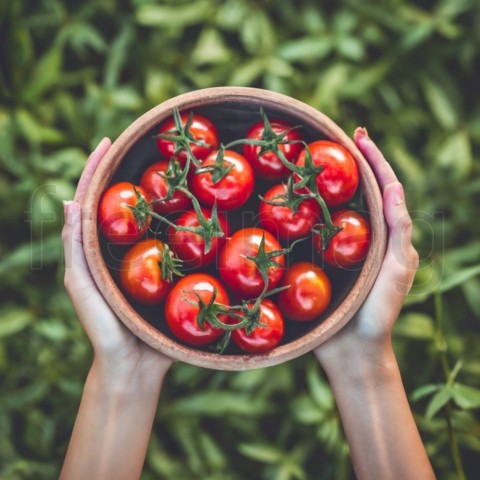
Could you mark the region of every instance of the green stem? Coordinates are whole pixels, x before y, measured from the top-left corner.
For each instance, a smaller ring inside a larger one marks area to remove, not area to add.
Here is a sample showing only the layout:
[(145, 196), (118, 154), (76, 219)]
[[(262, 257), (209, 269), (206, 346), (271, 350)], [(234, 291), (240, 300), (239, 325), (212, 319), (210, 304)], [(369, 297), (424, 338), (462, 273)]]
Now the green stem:
[[(448, 382), (452, 376), (447, 354), (448, 349), (443, 329), (443, 306), (441, 293), (436, 292), (434, 296), (435, 316), (437, 330), (436, 335), (436, 345), (440, 355), (440, 360), (446, 381)], [(466, 480), (466, 476), (464, 470), (462, 462), (456, 434), (454, 429), (452, 420), (453, 412), (451, 401), (446, 404), (445, 415), (449, 440), (449, 444), (452, 457), (455, 467), (458, 479), (461, 480)]]

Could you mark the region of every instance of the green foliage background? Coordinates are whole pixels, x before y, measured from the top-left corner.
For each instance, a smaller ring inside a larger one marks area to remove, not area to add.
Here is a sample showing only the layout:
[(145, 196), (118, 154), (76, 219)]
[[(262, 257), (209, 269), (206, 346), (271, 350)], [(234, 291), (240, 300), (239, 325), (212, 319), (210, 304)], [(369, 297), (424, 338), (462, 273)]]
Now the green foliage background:
[[(91, 349), (63, 289), (63, 268), (60, 235), (62, 223), (61, 200), (73, 198), (75, 185), (88, 153), (104, 135), (115, 139), (128, 124), (151, 107), (177, 94), (207, 86), (230, 85), (257, 86), (289, 94), (327, 113), (350, 134), (357, 125), (366, 125), (405, 185), (415, 227), (415, 244), (422, 258), (418, 275), (395, 329), (394, 342), (414, 413), (439, 479), (473, 478), (480, 463), (480, 228), (479, 224), (480, 178), (480, 107), (478, 91), (480, 64), (480, 4), (475, 0), (341, 0), (334, 2), (323, 0), (103, 0), (3, 0), (0, 4), (0, 210), (2, 233), (0, 245), (0, 376), (0, 477), (5, 480), (57, 478), (91, 358)], [(330, 389), (313, 356), (308, 355), (278, 367), (241, 373), (212, 372), (177, 363), (169, 374), (153, 433), (143, 478), (225, 480), (352, 479), (348, 451)]]

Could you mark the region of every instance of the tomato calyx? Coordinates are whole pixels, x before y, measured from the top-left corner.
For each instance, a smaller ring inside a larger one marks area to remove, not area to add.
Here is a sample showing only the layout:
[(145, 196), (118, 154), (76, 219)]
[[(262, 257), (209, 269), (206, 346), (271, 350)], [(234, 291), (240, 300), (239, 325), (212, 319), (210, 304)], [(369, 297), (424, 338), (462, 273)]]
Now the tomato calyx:
[(200, 225), (196, 227), (181, 226), (176, 224), (165, 217), (151, 210), (150, 215), (155, 218), (177, 230), (184, 231), (196, 234), (202, 237), (204, 241), (204, 253), (206, 254), (210, 252), (213, 238), (221, 238), (225, 236), (225, 233), (221, 227), (218, 216), (218, 211), (216, 203), (212, 207), (210, 218), (206, 218), (197, 199), (184, 187), (177, 186), (176, 190), (181, 191), (191, 199), (193, 207), (197, 216)]
[[(181, 169), (179, 163), (174, 159), (172, 159), (165, 175), (161, 172), (158, 173), (166, 178), (170, 187), (167, 196), (152, 201), (151, 204), (147, 204), (147, 208), (151, 216), (177, 230), (190, 232), (201, 236), (204, 240), (204, 253), (206, 254), (210, 252), (213, 238), (222, 238), (225, 234), (220, 225), (218, 216), (216, 202), (212, 208), (210, 218), (206, 218), (197, 199), (186, 187), (186, 180), (190, 164), (190, 157), (187, 157), (186, 165)], [(161, 201), (168, 200), (177, 191), (182, 192), (190, 199), (200, 224), (198, 227), (190, 227), (178, 225), (158, 213), (153, 211), (148, 207), (156, 201)]]
[[(287, 129), (279, 133), (275, 133), (267, 116), (263, 108), (260, 108), (260, 114), (264, 127), (261, 140), (248, 138), (235, 140), (227, 144), (224, 148), (227, 149), (239, 145), (248, 145), (259, 146), (260, 149), (257, 155), (259, 157), (267, 153), (272, 152), (278, 155), (279, 145), (283, 144), (304, 143), (302, 140), (285, 140), (285, 139), (291, 131), (302, 128), (300, 124)], [(287, 159), (284, 159), (289, 163)], [(295, 167), (292, 163), (291, 165)]]
[(299, 182), (295, 183), (294, 187), (298, 189), (306, 187), (312, 194), (312, 197), (316, 200), (320, 207), (323, 215), (324, 223), (317, 225), (315, 231), (321, 236), (324, 247), (322, 248), (327, 248), (331, 240), (342, 228), (333, 224), (330, 212), (323, 197), (322, 196), (319, 191), (316, 179), (317, 175), (322, 171), (324, 167), (323, 165), (315, 166), (312, 157), (311, 152), (306, 144), (305, 153), (305, 164), (302, 168), (295, 164), (295, 171), (301, 178)]
[(195, 174), (211, 173), (212, 177), (212, 181), (214, 185), (221, 181), (234, 167), (233, 163), (229, 161), (224, 159), (225, 147), (222, 143), (216, 156), (215, 161), (213, 165), (203, 166), (199, 168), (195, 171)]
[(140, 230), (144, 228), (148, 221), (149, 217), (151, 217), (152, 213), (149, 207), (149, 203), (146, 199), (134, 185), (133, 188), (137, 198), (135, 205), (131, 205), (124, 203), (125, 207), (129, 208), (132, 212), (137, 225)]
[[(278, 134), (273, 131), (269, 120), (262, 107), (260, 113), (264, 126), (264, 131), (262, 135), (262, 140), (241, 140), (230, 143), (227, 147), (241, 142), (259, 146), (261, 147), (259, 156), (269, 152), (275, 153), (283, 164), (286, 167), (293, 173), (298, 175), (299, 180), (295, 182), (290, 179), (293, 175), (291, 174), (287, 185), (287, 191), (284, 197), (284, 203), (271, 203), (275, 205), (287, 206), (291, 208), (293, 213), (297, 212), (299, 206), (304, 199), (310, 197), (315, 199), (319, 205), (323, 214), (324, 222), (318, 232), (320, 233), (326, 249), (332, 237), (342, 229), (333, 224), (330, 213), (325, 201), (319, 192), (316, 180), (317, 176), (323, 171), (324, 165), (315, 165), (312, 158), (308, 145), (303, 141), (295, 140), (285, 142), (283, 139), (290, 131), (300, 127), (296, 126)], [(297, 165), (288, 160), (283, 152), (278, 146), (283, 143), (302, 143), (305, 147), (305, 164), (302, 166)], [(306, 187), (311, 195), (305, 194), (306, 196), (295, 191), (303, 189)]]
[(246, 255), (246, 258), (252, 261), (257, 267), (264, 282), (264, 286), (262, 291), (253, 304), (251, 299), (242, 301), (242, 314), (250, 320), (249, 325), (246, 329), (247, 333), (250, 332), (259, 325), (260, 309), (260, 305), (263, 299), (289, 288), (289, 285), (273, 289), (269, 291), (269, 281), (268, 270), (271, 268), (281, 268), (281, 265), (274, 258), (290, 253), (298, 242), (303, 241), (303, 238), (295, 241), (288, 247), (283, 249), (266, 252), (265, 245), (265, 236), (263, 235), (258, 248), (256, 255)]
[(299, 190), (295, 187), (293, 176), (289, 176), (286, 184), (284, 184), (285, 188), (285, 193), (276, 195), (270, 200), (263, 197), (264, 196), (259, 195), (260, 200), (265, 203), (275, 206), (287, 207), (291, 210), (293, 214), (297, 213), (300, 206), (305, 200), (310, 198), (314, 198), (311, 192), (305, 193), (299, 193)]
[(172, 283), (174, 275), (179, 276), (185, 275), (179, 269), (183, 266), (183, 262), (180, 258), (176, 257), (167, 244), (165, 244), (164, 249), (160, 263), (160, 268), (161, 274), (163, 279)]
[(175, 192), (180, 187), (186, 187), (187, 183), (187, 177), (190, 166), (190, 157), (187, 157), (186, 165), (182, 168), (178, 160), (172, 157), (169, 162), (168, 166), (165, 172), (157, 171), (156, 173), (163, 178), (166, 182), (168, 187), (166, 195), (160, 198), (156, 198), (151, 202), (152, 204), (157, 202), (166, 201), (170, 200), (173, 196)]
[[(264, 287), (261, 293), (255, 300), (242, 300), (240, 304), (228, 306), (216, 303), (217, 291), (215, 289), (208, 303), (205, 303), (199, 294), (193, 291), (189, 292), (196, 297), (196, 301), (185, 297), (185, 301), (193, 305), (198, 306), (199, 310), (197, 321), (202, 331), (205, 327), (205, 322), (207, 322), (213, 327), (224, 330), (224, 334), (215, 344), (211, 346), (210, 350), (219, 354), (223, 353), (230, 341), (232, 331), (243, 328), (248, 336), (257, 328), (268, 328), (268, 325), (261, 322), (261, 305), (263, 300), (284, 290), (290, 288), (290, 285), (279, 287), (269, 291), (269, 284), (268, 269), (281, 266), (274, 258), (291, 252), (296, 243), (304, 239), (296, 240), (289, 248), (266, 252), (264, 235), (262, 238), (256, 255), (246, 257), (255, 263), (264, 281)], [(220, 320), (219, 316), (224, 316), (230, 319), (229, 324)]]
[(187, 160), (189, 157), (196, 166), (200, 166), (200, 162), (194, 154), (190, 146), (192, 144), (198, 145), (204, 147), (210, 147), (210, 145), (201, 140), (195, 138), (190, 131), (193, 120), (193, 111), (190, 112), (185, 125), (183, 125), (178, 108), (173, 108), (173, 116), (175, 127), (167, 132), (154, 135), (153, 138), (157, 139), (161, 139), (173, 142), (174, 146), (174, 153), (177, 154), (182, 151), (187, 152)]

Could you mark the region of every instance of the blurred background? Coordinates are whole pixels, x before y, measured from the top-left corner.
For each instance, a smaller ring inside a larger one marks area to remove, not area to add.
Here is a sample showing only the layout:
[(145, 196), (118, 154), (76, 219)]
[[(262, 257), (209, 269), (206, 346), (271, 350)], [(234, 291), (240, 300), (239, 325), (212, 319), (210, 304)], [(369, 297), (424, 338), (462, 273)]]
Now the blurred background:
[[(152, 107), (175, 95), (200, 88), (223, 85), (255, 86), (288, 94), (322, 110), (351, 134), (358, 125), (366, 126), (404, 183), (415, 228), (415, 244), (422, 258), (416, 281), (394, 330), (394, 341), (405, 384), (417, 422), (439, 479), (477, 478), (480, 461), (480, 105), (478, 93), (480, 65), (480, 3), (475, 0), (339, 0), (333, 3), (326, 0), (83, 0), (1, 0), (0, 5), (0, 291), (0, 479), (57, 479), (91, 359), (91, 349), (63, 288), (63, 264), (60, 234), (63, 221), (61, 200), (72, 198), (87, 155), (103, 136), (117, 137), (132, 121)], [(167, 377), (142, 479), (269, 480), (354, 479), (347, 448), (330, 388), (312, 354), (280, 366), (241, 373), (214, 372), (176, 363)]]

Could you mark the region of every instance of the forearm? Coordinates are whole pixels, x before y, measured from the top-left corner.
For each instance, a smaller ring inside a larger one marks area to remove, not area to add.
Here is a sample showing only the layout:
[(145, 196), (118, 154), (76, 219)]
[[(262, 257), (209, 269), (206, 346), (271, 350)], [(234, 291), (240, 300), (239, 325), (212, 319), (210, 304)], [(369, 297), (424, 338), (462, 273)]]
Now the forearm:
[(163, 379), (168, 367), (160, 367), (149, 375), (129, 375), (122, 378), (108, 374), (98, 362), (94, 362), (87, 378), (77, 417), (61, 474), (61, 480), (92, 479), (98, 480), (115, 478), (115, 480), (140, 478), (157, 406)]
[(351, 457), (357, 477), (361, 479), (381, 478), (382, 480), (397, 479), (413, 480), (418, 479), (425, 480), (435, 478), (423, 444), (413, 418), (402, 382), (400, 372), (392, 348), (387, 348), (385, 352), (374, 362), (353, 361), (343, 365), (341, 361), (324, 364), (336, 399), (351, 452)]

